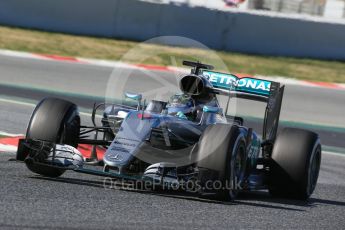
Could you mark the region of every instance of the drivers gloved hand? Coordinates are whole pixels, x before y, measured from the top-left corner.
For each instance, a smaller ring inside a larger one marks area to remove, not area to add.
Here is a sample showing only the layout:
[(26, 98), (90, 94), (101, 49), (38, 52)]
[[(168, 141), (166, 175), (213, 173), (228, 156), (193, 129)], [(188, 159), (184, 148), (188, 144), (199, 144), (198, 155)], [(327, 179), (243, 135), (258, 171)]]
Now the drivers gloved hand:
[(176, 116), (182, 119), (189, 119), (187, 117), (183, 112), (179, 111), (180, 112), (177, 112)]

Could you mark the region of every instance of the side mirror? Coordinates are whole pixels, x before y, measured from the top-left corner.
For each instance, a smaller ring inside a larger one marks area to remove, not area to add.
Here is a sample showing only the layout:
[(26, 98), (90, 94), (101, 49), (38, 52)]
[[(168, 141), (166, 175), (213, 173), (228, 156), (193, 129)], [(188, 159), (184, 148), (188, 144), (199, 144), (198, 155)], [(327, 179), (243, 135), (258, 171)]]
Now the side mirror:
[(137, 110), (140, 110), (141, 106), (142, 94), (137, 94), (133, 93), (125, 92), (125, 97), (136, 101), (138, 102)]
[(209, 106), (204, 106), (203, 108), (203, 112), (208, 113), (214, 113), (214, 114), (222, 112), (222, 108)]
[(203, 108), (203, 112), (202, 117), (200, 121), (200, 124), (214, 124), (216, 121), (215, 116), (212, 116), (212, 114), (218, 114), (223, 112), (222, 108), (209, 106), (204, 106)]
[(133, 100), (140, 101), (142, 100), (142, 96), (141, 94), (137, 94), (133, 93), (125, 92), (125, 97)]

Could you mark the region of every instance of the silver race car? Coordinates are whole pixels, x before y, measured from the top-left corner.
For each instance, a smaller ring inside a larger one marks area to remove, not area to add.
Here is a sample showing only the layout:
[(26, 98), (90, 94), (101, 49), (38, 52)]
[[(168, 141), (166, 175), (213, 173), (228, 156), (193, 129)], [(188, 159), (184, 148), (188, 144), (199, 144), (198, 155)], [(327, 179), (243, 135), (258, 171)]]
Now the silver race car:
[[(277, 82), (251, 78), (239, 78), (234, 75), (212, 71), (212, 66), (200, 63), (184, 61), (185, 65), (193, 67), (191, 73), (182, 77), (180, 81), (180, 92), (172, 96), (169, 102), (152, 100), (146, 105), (142, 103), (142, 95), (133, 93), (125, 93), (126, 97), (137, 103), (133, 106), (118, 104), (100, 104), (95, 106), (92, 115), (93, 126), (81, 125), (77, 106), (71, 102), (56, 98), (46, 98), (38, 103), (30, 119), (25, 138), (20, 140), (16, 160), (25, 162), (28, 169), (35, 173), (50, 177), (60, 177), (66, 170), (111, 178), (118, 180), (147, 183), (151, 185), (150, 188), (178, 189), (194, 193), (201, 196), (206, 195), (225, 200), (234, 199), (238, 193), (244, 190), (268, 189), (272, 195), (276, 195), (306, 200), (313, 192), (317, 183), (321, 159), (321, 144), (317, 134), (306, 130), (291, 128), (285, 128), (277, 134), (284, 87)], [(235, 97), (264, 103), (266, 107), (263, 117), (263, 127), (261, 136), (251, 127), (244, 127), (244, 118), (226, 115), (229, 103)], [(77, 149), (78, 144), (89, 144), (106, 149), (103, 159), (93, 163), (92, 168)], [(228, 101), (226, 108), (221, 108), (217, 96), (224, 95)], [(96, 113), (103, 107), (101, 125), (96, 125)], [(88, 136), (92, 133), (96, 133), (92, 138)]]

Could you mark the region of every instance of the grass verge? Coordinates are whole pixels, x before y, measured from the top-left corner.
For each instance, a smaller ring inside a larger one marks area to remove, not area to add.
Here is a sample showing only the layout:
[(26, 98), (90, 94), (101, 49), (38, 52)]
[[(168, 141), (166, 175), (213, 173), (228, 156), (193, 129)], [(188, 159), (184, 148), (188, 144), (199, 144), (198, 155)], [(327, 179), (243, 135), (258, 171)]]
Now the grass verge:
[[(175, 57), (176, 62), (180, 64), (183, 59), (192, 59), (189, 57), (202, 57), (209, 57), (208, 51), (192, 48), (187, 48), (157, 45), (153, 44), (141, 44), (137, 42), (112, 39), (80, 36), (46, 32), (15, 28), (0, 26), (0, 49), (5, 49), (39, 53), (92, 58), (100, 59), (119, 60), (130, 50), (139, 45), (140, 49), (143, 54), (153, 54), (150, 58), (145, 59), (142, 63), (158, 65), (172, 65), (171, 56)], [(230, 71), (238, 73), (289, 77), (306, 80), (345, 83), (345, 63), (337, 61), (325, 61), (321, 60), (280, 57), (262, 56), (216, 51), (216, 53), (224, 62)], [(131, 62), (137, 62), (137, 58), (141, 58), (136, 56), (135, 59), (127, 58), (126, 61)], [(160, 54), (153, 55), (159, 49)]]

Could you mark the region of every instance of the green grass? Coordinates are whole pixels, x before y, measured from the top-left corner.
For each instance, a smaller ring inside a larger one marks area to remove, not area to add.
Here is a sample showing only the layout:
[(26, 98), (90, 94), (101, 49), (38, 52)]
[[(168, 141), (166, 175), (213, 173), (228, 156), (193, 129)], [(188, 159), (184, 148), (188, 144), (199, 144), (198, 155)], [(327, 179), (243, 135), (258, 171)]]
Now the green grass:
[[(120, 60), (128, 62), (161, 65), (174, 65), (175, 61), (179, 66), (183, 59), (191, 59), (205, 61), (212, 61), (216, 60), (210, 51), (192, 48), (175, 47), (150, 44), (144, 44), (132, 41), (128, 41), (105, 38), (100, 38), (70, 35), (6, 27), (0, 26), (0, 49), (5, 49), (68, 56), (74, 56), (101, 59)], [(264, 75), (292, 77), (297, 79), (345, 83), (345, 63), (338, 61), (325, 61), (321, 60), (263, 56), (243, 54), (228, 52), (215, 51), (231, 72)], [(128, 56), (127, 53), (133, 49), (137, 50), (134, 55)], [(220, 70), (224, 70), (223, 66), (216, 66)], [(122, 57), (126, 54), (126, 58)]]

